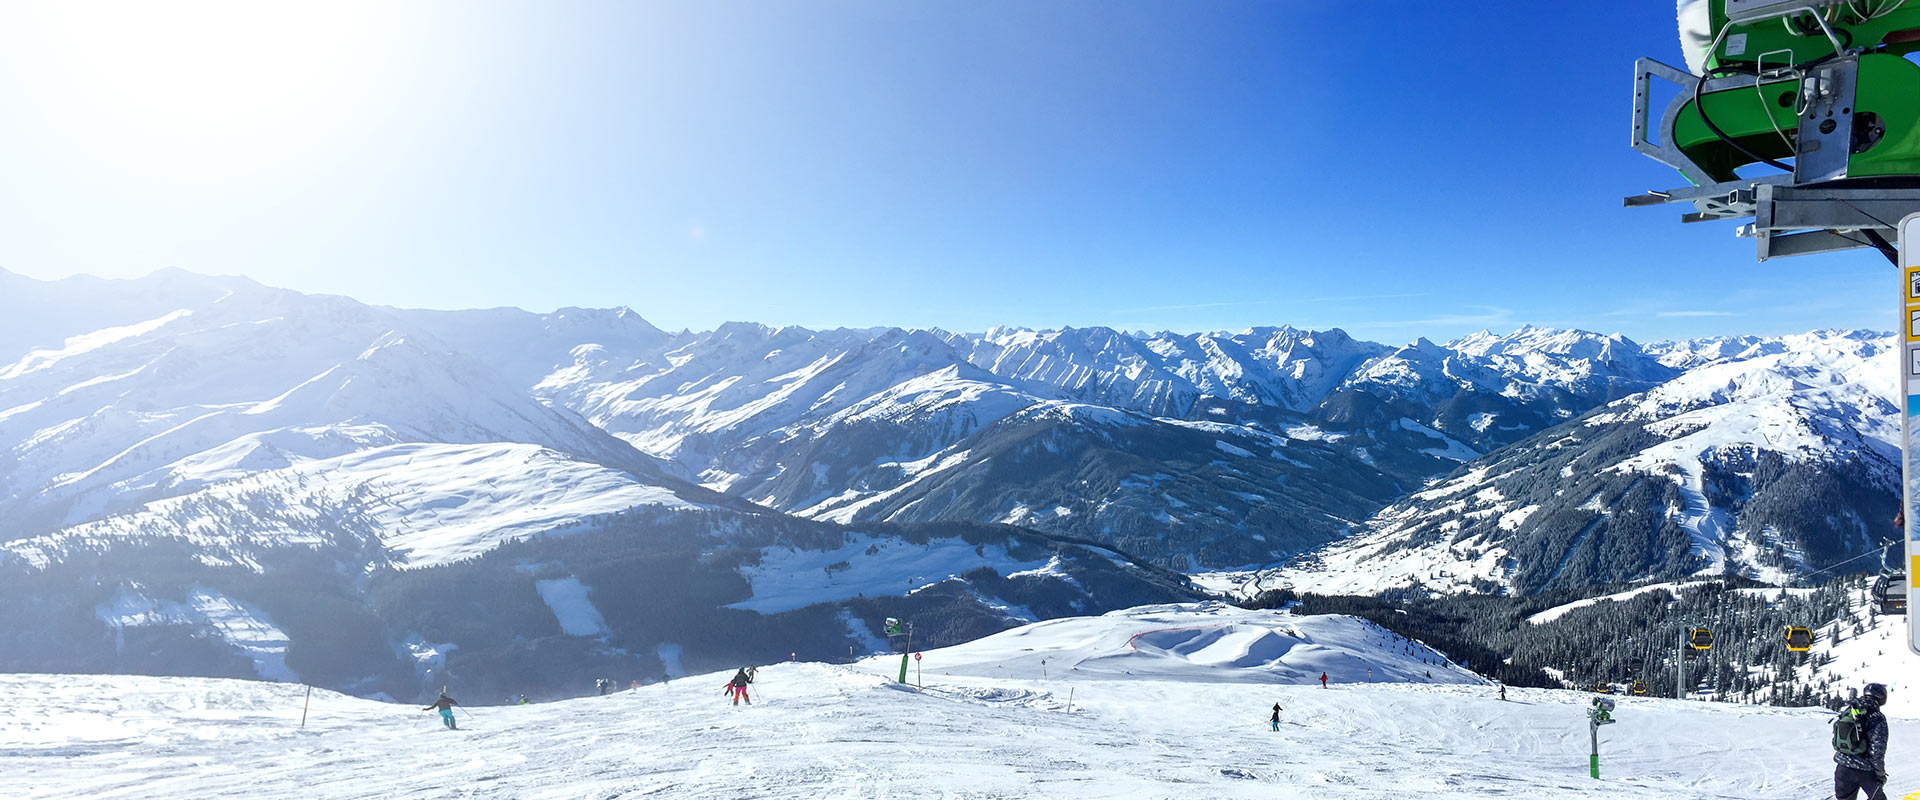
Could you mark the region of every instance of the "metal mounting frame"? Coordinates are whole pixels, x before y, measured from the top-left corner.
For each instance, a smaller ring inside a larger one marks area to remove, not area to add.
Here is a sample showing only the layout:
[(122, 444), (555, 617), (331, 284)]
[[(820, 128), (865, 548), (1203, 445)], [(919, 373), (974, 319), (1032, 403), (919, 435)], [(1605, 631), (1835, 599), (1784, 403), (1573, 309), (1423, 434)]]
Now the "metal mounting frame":
[[(1695, 211), (1681, 215), (1683, 223), (1752, 218), (1739, 229), (1739, 235), (1755, 239), (1758, 260), (1879, 246), (1866, 232), (1871, 231), (1888, 240), (1894, 238), (1898, 221), (1920, 210), (1920, 179), (1899, 182), (1846, 180), (1857, 57), (1845, 57), (1809, 75), (1802, 89), (1801, 136), (1797, 137), (1795, 173), (1716, 182), (1670, 140), (1678, 116), (1688, 104), (1697, 76), (1647, 57), (1636, 60), (1634, 110), (1631, 142), (1633, 149), (1681, 172), (1694, 186), (1624, 198), (1626, 207), (1643, 207), (1673, 203), (1692, 203)], [(1660, 120), (1660, 143), (1650, 137), (1651, 88), (1654, 77), (1673, 82), (1685, 93), (1671, 102)], [(1702, 93), (1749, 87), (1765, 77), (1738, 75), (1706, 80)], [(1830, 120), (1832, 130), (1820, 131), (1821, 123)]]
[[(1631, 145), (1633, 149), (1681, 172), (1695, 186), (1712, 183), (1709, 176), (1668, 139), (1666, 132), (1672, 131), (1674, 121), (1683, 103), (1671, 103), (1661, 118), (1662, 141), (1655, 143), (1648, 134), (1648, 121), (1652, 100), (1651, 94), (1652, 78), (1657, 77), (1674, 84), (1684, 90), (1696, 77), (1686, 71), (1644, 56), (1635, 62), (1635, 93)], [(1709, 80), (1707, 88), (1713, 88), (1714, 80)], [(1723, 78), (1718, 81), (1733, 81), (1733, 78)]]
[(1682, 222), (1750, 218), (1754, 221), (1740, 227), (1738, 235), (1755, 239), (1758, 260), (1877, 246), (1864, 232), (1872, 231), (1892, 240), (1898, 221), (1920, 210), (1920, 185), (1893, 188), (1839, 184), (1793, 186), (1789, 175), (1778, 175), (1755, 181), (1739, 181), (1625, 198), (1627, 207), (1642, 207), (1669, 203), (1692, 202), (1698, 210), (1682, 216)]

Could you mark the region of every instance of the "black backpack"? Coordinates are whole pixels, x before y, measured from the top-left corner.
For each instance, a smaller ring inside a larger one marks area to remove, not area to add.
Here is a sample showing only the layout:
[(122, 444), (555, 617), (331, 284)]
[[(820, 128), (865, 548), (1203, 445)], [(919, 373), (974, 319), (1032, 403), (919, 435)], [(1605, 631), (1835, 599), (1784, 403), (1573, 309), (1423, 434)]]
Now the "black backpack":
[(1836, 752), (1847, 755), (1858, 756), (1865, 755), (1870, 747), (1866, 733), (1868, 713), (1856, 706), (1850, 706), (1840, 712), (1833, 723), (1833, 746)]

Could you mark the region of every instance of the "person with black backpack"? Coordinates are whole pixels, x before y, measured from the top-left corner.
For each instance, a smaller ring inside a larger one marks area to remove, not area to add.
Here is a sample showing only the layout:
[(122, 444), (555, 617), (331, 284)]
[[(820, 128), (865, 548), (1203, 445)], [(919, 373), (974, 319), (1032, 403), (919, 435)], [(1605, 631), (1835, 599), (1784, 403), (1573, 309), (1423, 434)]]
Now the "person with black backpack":
[(739, 705), (742, 700), (746, 701), (748, 705), (752, 704), (748, 694), (748, 686), (753, 680), (753, 669), (749, 667), (742, 667), (736, 674), (724, 687), (724, 691), (733, 697), (733, 705)]
[(1888, 724), (1881, 710), (1888, 697), (1887, 686), (1877, 683), (1868, 683), (1858, 698), (1840, 711), (1833, 724), (1833, 744), (1835, 751), (1835, 797), (1839, 800), (1853, 800), (1858, 792), (1865, 794), (1868, 800), (1886, 800), (1884, 789), (1888, 777), (1884, 760), (1888, 741)]

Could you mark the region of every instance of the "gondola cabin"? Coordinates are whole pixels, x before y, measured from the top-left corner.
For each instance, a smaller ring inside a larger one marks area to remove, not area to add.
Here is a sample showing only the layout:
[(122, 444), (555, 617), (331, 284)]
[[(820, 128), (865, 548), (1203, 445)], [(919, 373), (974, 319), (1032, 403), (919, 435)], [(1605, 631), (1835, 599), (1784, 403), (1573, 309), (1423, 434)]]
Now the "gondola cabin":
[(1806, 652), (1810, 650), (1813, 642), (1813, 635), (1810, 629), (1806, 627), (1790, 626), (1785, 629), (1785, 639), (1787, 650), (1794, 652)]
[(1694, 628), (1689, 630), (1687, 641), (1689, 648), (1698, 651), (1710, 650), (1713, 645), (1713, 636), (1708, 628)]
[(1880, 615), (1904, 615), (1907, 611), (1906, 576), (1905, 572), (1886, 572), (1877, 577), (1870, 590), (1871, 599)]

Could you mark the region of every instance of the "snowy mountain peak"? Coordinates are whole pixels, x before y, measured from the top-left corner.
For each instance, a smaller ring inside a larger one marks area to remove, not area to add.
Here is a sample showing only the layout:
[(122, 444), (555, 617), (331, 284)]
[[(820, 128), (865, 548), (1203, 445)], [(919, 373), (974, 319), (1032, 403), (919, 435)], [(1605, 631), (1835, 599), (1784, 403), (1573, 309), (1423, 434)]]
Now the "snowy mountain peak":
[(1638, 344), (1618, 333), (1606, 335), (1574, 329), (1557, 329), (1524, 325), (1510, 334), (1496, 335), (1483, 330), (1449, 343), (1448, 348), (1472, 357), (1485, 358), (1501, 355), (1516, 356), (1538, 353), (1567, 358), (1587, 359), (1605, 362), (1621, 362), (1640, 357), (1642, 352)]

